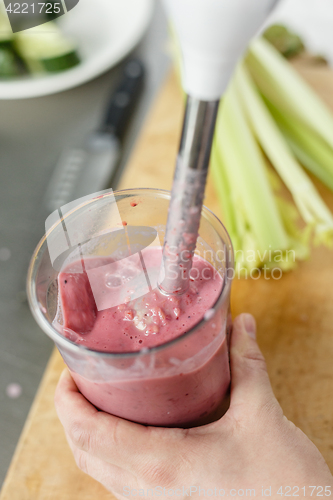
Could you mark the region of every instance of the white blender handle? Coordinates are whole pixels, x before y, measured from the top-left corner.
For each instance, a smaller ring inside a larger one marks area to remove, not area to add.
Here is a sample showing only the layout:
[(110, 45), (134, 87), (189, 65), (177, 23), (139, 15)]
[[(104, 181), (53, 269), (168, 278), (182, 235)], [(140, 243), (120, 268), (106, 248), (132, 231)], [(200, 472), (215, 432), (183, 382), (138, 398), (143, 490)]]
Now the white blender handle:
[(183, 58), (183, 87), (187, 94), (200, 100), (207, 101), (218, 100), (225, 91), (238, 60), (245, 50), (249, 41), (257, 32), (278, 1), (279, 0), (163, 0), (166, 10), (178, 36)]

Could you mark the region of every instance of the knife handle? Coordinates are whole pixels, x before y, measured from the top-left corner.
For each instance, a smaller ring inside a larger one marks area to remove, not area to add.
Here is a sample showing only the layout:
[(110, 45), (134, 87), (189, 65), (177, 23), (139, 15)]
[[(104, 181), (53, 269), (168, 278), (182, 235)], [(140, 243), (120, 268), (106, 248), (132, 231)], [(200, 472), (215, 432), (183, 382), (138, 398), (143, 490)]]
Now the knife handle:
[(119, 85), (113, 93), (110, 101), (107, 107), (107, 111), (102, 126), (100, 130), (114, 135), (122, 141), (127, 125), (132, 114), (143, 86), (144, 76), (145, 71), (142, 63), (138, 58), (133, 58), (127, 62), (123, 70), (122, 76)]

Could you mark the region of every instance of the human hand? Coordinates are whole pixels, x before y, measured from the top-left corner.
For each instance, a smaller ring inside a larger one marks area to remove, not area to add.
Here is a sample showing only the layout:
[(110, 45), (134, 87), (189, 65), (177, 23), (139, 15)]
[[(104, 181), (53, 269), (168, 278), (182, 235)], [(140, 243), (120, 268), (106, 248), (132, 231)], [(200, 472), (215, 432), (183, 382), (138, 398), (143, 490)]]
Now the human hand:
[(156, 495), (171, 496), (171, 489), (176, 497), (190, 496), (197, 497), (212, 489), (211, 496), (268, 496), (281, 500), (282, 496), (312, 497), (333, 495), (333, 478), (320, 452), (304, 433), (285, 417), (279, 404), (273, 394), (267, 373), (265, 361), (255, 340), (255, 321), (250, 314), (242, 314), (235, 319), (231, 339), (230, 355), (231, 371), (231, 393), (230, 408), (220, 420), (204, 426), (190, 429), (152, 427), (133, 423), (98, 410), (81, 395), (67, 369), (63, 372), (57, 387), (55, 398), (56, 409), (63, 426), (78, 467), (101, 483), (119, 498), (124, 499), (132, 496), (141, 489), (147, 494), (147, 489), (154, 490)]

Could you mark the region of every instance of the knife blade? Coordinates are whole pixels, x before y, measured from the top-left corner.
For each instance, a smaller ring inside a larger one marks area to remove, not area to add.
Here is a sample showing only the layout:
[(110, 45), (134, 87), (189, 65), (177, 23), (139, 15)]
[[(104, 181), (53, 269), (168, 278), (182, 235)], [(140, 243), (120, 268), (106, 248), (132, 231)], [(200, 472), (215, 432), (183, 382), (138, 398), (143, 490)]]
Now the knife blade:
[(141, 61), (135, 57), (125, 64), (119, 84), (113, 92), (108, 105), (107, 110), (101, 125), (96, 131), (90, 133), (82, 147), (65, 150), (60, 157), (51, 178), (45, 194), (44, 203), (47, 209), (51, 212), (72, 201), (95, 192), (105, 189), (114, 177), (121, 154), (122, 142), (130, 119), (142, 90), (145, 70)]

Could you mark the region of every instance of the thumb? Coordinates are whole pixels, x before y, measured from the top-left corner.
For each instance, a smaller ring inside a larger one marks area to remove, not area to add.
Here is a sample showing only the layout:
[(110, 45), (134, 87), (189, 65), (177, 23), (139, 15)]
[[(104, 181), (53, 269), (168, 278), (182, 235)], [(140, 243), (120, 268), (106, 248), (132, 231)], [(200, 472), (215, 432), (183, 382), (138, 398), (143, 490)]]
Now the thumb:
[(253, 408), (259, 408), (271, 403), (276, 402), (271, 386), (268, 375), (265, 360), (256, 341), (256, 323), (254, 317), (249, 314), (242, 314), (234, 320), (231, 337), (230, 354), (231, 376), (231, 393), (230, 408), (241, 405), (251, 406)]

